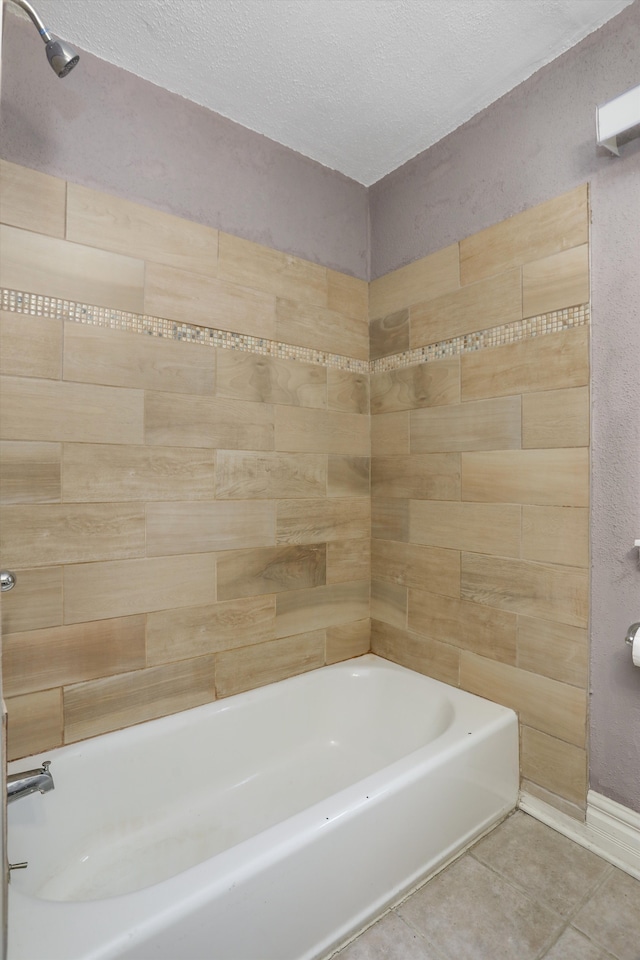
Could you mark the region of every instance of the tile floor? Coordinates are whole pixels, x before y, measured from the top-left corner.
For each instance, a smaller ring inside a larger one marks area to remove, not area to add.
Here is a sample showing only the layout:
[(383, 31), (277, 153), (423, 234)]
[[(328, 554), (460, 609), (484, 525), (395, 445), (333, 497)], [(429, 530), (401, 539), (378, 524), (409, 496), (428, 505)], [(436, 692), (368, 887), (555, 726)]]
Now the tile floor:
[(334, 956), (333, 960), (543, 960), (640, 960), (640, 882), (543, 824), (521, 812), (517, 812)]

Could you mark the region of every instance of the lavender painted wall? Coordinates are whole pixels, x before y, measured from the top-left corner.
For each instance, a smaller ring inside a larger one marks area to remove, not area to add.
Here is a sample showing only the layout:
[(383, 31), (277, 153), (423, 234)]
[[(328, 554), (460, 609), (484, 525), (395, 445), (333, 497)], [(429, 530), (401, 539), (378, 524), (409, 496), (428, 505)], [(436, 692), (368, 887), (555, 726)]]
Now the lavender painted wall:
[(10, 13), (5, 18), (0, 154), (5, 159), (170, 212), (362, 278), (368, 277), (368, 199), (365, 187), (337, 172), (88, 53), (82, 53), (81, 67), (60, 82), (52, 74), (33, 24)]
[(591, 666), (590, 787), (640, 812), (640, 668), (631, 666), (629, 648), (621, 642), (630, 623), (640, 620), (640, 565), (634, 540), (640, 539), (640, 148), (636, 146), (634, 154), (626, 150), (622, 161), (611, 166), (607, 174), (594, 180), (592, 194), (592, 489), (591, 520), (592, 562), (591, 593)]
[(605, 157), (595, 147), (595, 106), (640, 83), (640, 0), (620, 15), (435, 146), (370, 188), (373, 278), (587, 181), (591, 183), (592, 215), (592, 535), (590, 787), (640, 812), (640, 669), (634, 667), (623, 641), (628, 624), (640, 619), (640, 570), (633, 544), (640, 531), (640, 141), (625, 146), (621, 160)]
[(595, 148), (595, 107), (640, 82), (640, 0), (614, 19), (438, 143), (370, 187), (371, 247), (371, 280), (379, 276), (580, 184), (600, 176), (605, 178), (616, 163)]

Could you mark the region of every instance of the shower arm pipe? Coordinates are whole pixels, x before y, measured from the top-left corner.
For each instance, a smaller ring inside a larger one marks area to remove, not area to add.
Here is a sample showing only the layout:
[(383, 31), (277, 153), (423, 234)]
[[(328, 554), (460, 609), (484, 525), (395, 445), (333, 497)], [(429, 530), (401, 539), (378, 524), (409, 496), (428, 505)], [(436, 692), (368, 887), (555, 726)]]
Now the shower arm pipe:
[(27, 0), (8, 0), (11, 2), (22, 8), (28, 15), (37, 28), (45, 44), (50, 42), (53, 38), (53, 36), (49, 30), (45, 27), (43, 22), (35, 10)]

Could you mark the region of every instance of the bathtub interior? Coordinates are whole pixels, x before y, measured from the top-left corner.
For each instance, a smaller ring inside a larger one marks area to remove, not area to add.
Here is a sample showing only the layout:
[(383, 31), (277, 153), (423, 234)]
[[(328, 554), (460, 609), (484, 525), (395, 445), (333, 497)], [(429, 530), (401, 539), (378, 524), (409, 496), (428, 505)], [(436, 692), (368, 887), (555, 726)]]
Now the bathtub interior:
[(262, 832), (443, 737), (464, 708), (448, 690), (419, 675), (369, 656), (288, 680), (180, 714), (49, 752), (56, 788), (52, 794), (30, 797), (10, 807), (9, 857), (30, 862), (30, 868), (15, 877), (16, 888), (37, 898), (57, 900), (89, 900), (125, 894), (165, 880)]

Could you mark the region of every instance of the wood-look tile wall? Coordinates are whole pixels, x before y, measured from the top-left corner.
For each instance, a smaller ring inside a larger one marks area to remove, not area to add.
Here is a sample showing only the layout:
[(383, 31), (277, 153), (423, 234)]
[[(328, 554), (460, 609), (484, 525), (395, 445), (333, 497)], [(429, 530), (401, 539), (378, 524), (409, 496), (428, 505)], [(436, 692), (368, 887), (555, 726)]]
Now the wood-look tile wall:
[[(582, 815), (586, 800), (589, 435), (589, 327), (579, 327), (409, 367), (392, 369), (371, 375), (372, 449), (372, 648), (376, 653), (514, 708), (520, 716), (523, 786), (576, 817)], [(521, 214), (371, 283), (370, 290), (372, 358), (381, 358), (504, 323), (589, 302), (588, 199), (586, 186)]]
[[(9, 753), (15, 758), (199, 704), (367, 651), (370, 646), (369, 378), (367, 374), (11, 312), (0, 313), (2, 343), (1, 542), (3, 565), (17, 571), (18, 585), (2, 604), (4, 691), (9, 711)], [(1, 161), (0, 286), (217, 328), (368, 360), (367, 283), (199, 225)]]
[[(372, 375), (7, 312), (2, 314), (2, 564), (17, 569), (19, 588), (3, 598), (4, 670), (12, 758), (202, 703), (369, 650), (516, 708), (521, 718), (522, 773), (526, 787), (578, 817), (584, 808), (586, 784), (589, 379), (587, 326)], [(382, 358), (438, 341), (589, 301), (587, 188), (573, 191), (368, 284), (297, 258), (8, 163), (1, 163), (1, 285), (280, 341), (364, 360)]]

